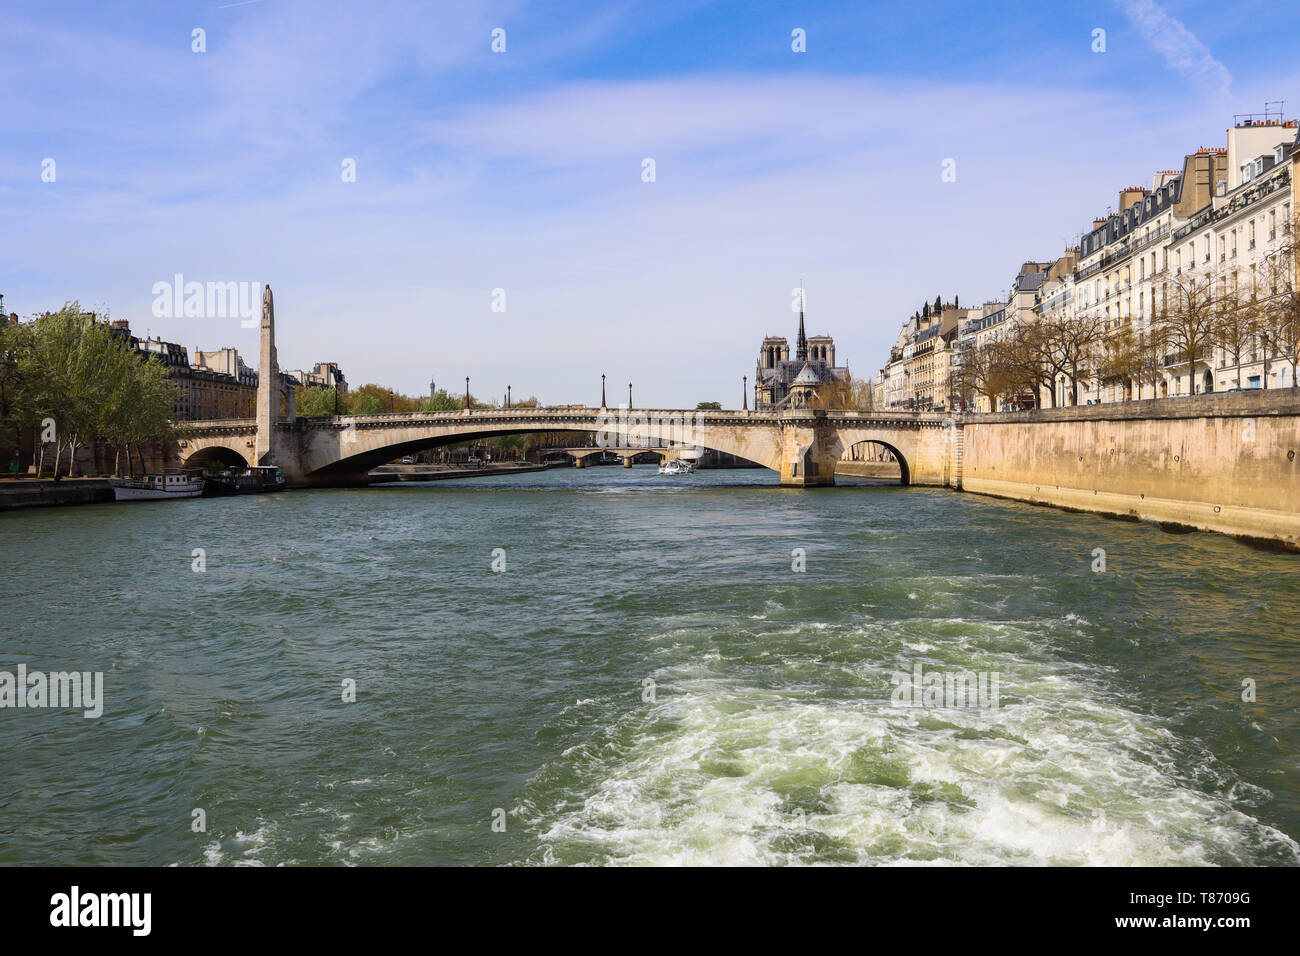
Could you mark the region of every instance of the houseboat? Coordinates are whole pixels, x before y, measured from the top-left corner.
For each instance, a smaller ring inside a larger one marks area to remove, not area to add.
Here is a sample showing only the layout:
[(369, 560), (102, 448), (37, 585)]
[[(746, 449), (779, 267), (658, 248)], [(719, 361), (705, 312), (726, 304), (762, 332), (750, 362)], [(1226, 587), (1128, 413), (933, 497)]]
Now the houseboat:
[(285, 480), (279, 468), (275, 466), (251, 466), (240, 468), (232, 468), (206, 476), (205, 497), (263, 493), (284, 490)]
[(205, 482), (202, 477), (188, 474), (156, 474), (135, 478), (110, 478), (116, 501), (150, 500), (162, 500), (197, 497), (203, 494)]

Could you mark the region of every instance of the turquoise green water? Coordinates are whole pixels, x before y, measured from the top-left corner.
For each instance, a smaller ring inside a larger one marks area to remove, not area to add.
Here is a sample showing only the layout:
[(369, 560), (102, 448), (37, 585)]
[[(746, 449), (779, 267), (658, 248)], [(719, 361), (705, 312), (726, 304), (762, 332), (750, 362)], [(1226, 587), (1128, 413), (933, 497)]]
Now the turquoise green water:
[[(0, 516), (0, 669), (104, 671), (104, 716), (89, 720), (70, 710), (0, 710), (0, 863), (169, 864), (514, 864), (821, 863), (1286, 864), (1300, 860), (1300, 643), (1296, 636), (1297, 560), (1206, 534), (1172, 536), (1153, 528), (938, 490), (870, 487), (783, 491), (768, 471), (723, 471), (666, 479), (649, 468), (591, 468), (423, 485), (21, 512)], [(998, 709), (894, 704), (890, 675), (920, 665), (930, 672), (998, 674)], [(1242, 679), (1255, 680), (1257, 701), (1242, 702)], [(1094, 548), (1106, 549), (1106, 572), (1092, 572)], [(505, 549), (505, 573), (492, 572), (494, 548)], [(194, 548), (205, 550), (206, 572), (192, 571)], [(792, 572), (793, 550), (805, 550), (806, 571)], [(343, 701), (343, 681), (356, 681), (356, 702)]]

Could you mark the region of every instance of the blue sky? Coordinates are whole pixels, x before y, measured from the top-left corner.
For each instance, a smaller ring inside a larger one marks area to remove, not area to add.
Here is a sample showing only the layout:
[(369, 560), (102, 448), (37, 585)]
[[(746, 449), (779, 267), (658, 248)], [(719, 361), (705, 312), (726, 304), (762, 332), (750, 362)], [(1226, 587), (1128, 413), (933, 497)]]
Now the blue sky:
[[(154, 318), (152, 286), (181, 272), (188, 280), (270, 282), (276, 293), (281, 365), (338, 360), (353, 384), (374, 381), (421, 393), (431, 377), (455, 390), (471, 375), (476, 395), (534, 394), (549, 402), (597, 402), (600, 374), (635, 383), (637, 405), (690, 406), (703, 399), (736, 406), (764, 334), (795, 334), (789, 290), (805, 281), (810, 333), (830, 332), (856, 376), (875, 374), (906, 315), (938, 293), (974, 304), (1004, 291), (1023, 260), (1055, 257), (1129, 185), (1142, 185), (1200, 145), (1221, 145), (1232, 116), (1284, 98), (1300, 113), (1300, 7), (1264, 2), (935, 3), (427, 3), (264, 0), (249, 3), (5, 2), (0, 107), (0, 287), (7, 308), (25, 316), (76, 299), (192, 349), (233, 345), (255, 363), (256, 333), (227, 318)], [(491, 30), (506, 29), (506, 53), (491, 52)], [(206, 31), (206, 53), (191, 52), (193, 28)], [(792, 29), (805, 30), (807, 52), (791, 51)], [(56, 160), (56, 181), (41, 181), (43, 159)], [(956, 160), (956, 182), (941, 181), (943, 160)], [(506, 290), (506, 312), (490, 310), (496, 288)], [(641, 181), (644, 158), (655, 159), (655, 182)], [(1092, 52), (1094, 29), (1105, 29), (1106, 52)], [(355, 159), (356, 182), (342, 182), (341, 166)]]

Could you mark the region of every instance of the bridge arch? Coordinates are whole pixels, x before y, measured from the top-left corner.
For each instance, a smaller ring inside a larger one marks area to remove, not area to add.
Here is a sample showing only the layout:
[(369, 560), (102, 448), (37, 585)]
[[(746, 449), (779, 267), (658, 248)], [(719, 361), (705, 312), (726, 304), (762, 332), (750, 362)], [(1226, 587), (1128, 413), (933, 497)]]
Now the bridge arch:
[(187, 456), (182, 455), (185, 468), (206, 468), (219, 464), (225, 467), (246, 467), (249, 463), (247, 457), (235, 448), (227, 445), (209, 444), (194, 450)]
[[(898, 447), (881, 438), (864, 438), (850, 444), (845, 454), (848, 461), (868, 463), (878, 459), (869, 456), (871, 452), (878, 451), (887, 452), (892, 461), (881, 461), (884, 465), (896, 464), (899, 472), (899, 484), (906, 486), (910, 484), (910, 468), (906, 457)], [(859, 477), (875, 477), (860, 474)]]
[[(371, 441), (360, 428), (350, 442), (345, 435), (340, 447), (343, 456), (310, 471), (304, 476), (310, 479), (327, 479), (367, 472), (400, 457), (444, 446), (514, 435), (537, 434), (568, 434), (585, 437), (600, 430), (589, 428), (562, 429), (551, 427), (502, 427), (485, 424), (482, 428), (467, 428), (448, 434), (399, 437), (389, 442), (378, 436)], [(679, 447), (700, 447), (729, 454), (764, 467), (772, 468), (772, 463), (758, 460), (738, 443), (726, 440), (726, 436), (713, 436), (709, 440)], [(639, 447), (639, 453), (651, 453), (663, 457), (671, 457), (676, 446), (657, 443), (661, 436), (651, 435), (649, 447)], [(629, 451), (631, 447), (620, 444), (608, 446)], [(350, 455), (350, 446), (356, 446)]]

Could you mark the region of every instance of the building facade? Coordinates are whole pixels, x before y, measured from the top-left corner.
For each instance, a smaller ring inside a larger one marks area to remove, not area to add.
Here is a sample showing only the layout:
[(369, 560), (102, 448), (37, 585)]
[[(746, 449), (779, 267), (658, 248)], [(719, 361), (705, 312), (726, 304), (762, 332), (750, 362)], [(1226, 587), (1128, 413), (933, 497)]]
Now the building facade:
[[(1296, 161), (1300, 126), (1277, 115), (1243, 117), (1227, 132), (1224, 147), (1202, 147), (1185, 156), (1181, 169), (1156, 171), (1149, 187), (1131, 185), (1119, 191), (1117, 208), (1095, 219), (1074, 248), (1053, 262), (1024, 262), (1004, 303), (986, 303), (980, 314), (959, 317), (953, 370), (976, 350), (1033, 323), (1066, 331), (1060, 341), (1082, 343), (1080, 359), (1043, 366), (1052, 383), (1040, 393), (975, 399), (972, 410), (987, 411), (1038, 404), (1107, 403), (1235, 389), (1296, 387), (1293, 353), (1269, 326), (1268, 302), (1300, 286), (1300, 264), (1293, 255), (1297, 217)], [(918, 322), (916, 315), (905, 326), (880, 375), (877, 395), (885, 407), (942, 408), (942, 396), (935, 315)], [(1206, 302), (1203, 317), (1186, 303)]]

